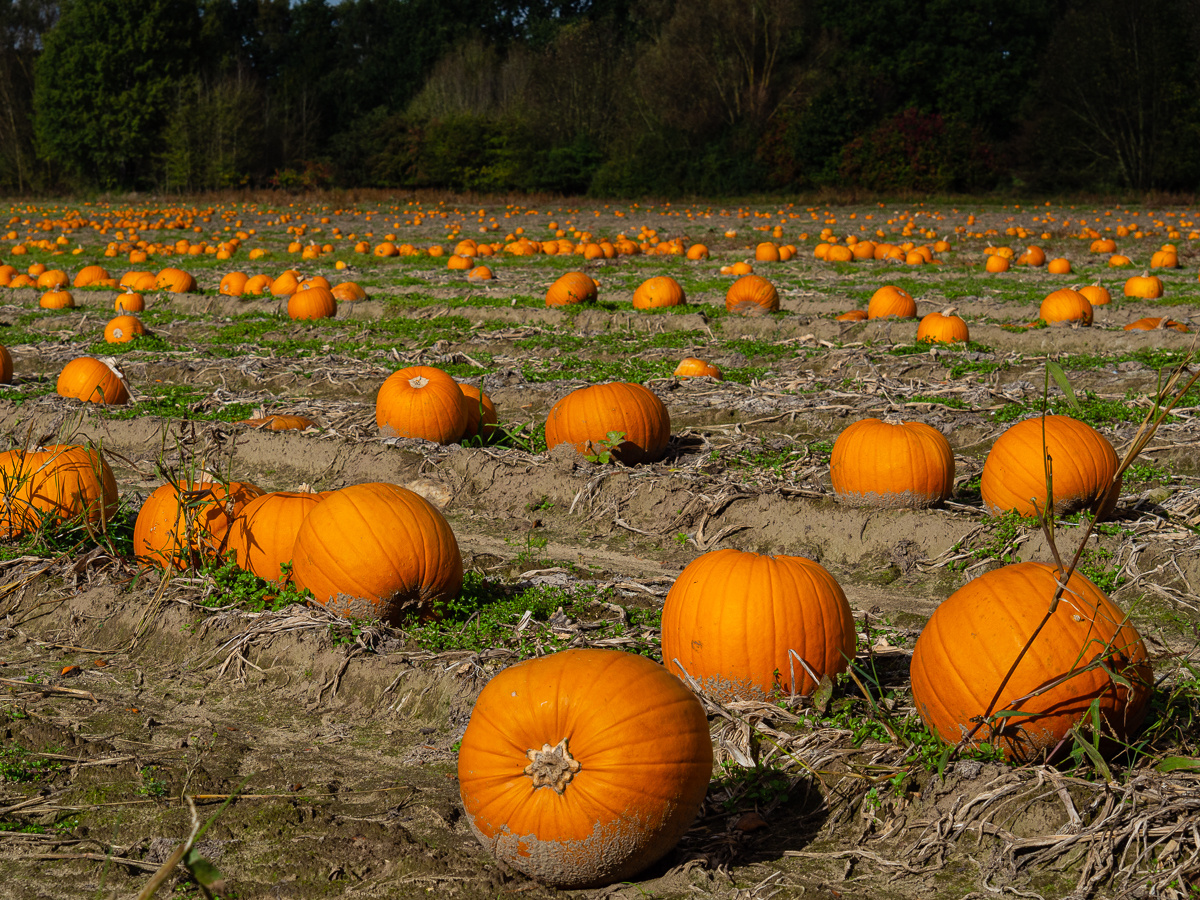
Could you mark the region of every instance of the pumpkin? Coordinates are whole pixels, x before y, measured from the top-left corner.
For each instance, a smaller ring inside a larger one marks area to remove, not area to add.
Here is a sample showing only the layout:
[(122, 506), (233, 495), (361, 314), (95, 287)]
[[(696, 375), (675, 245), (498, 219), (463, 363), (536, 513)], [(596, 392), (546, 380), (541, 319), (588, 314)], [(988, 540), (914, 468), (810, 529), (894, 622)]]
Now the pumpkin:
[(446, 520), (432, 504), (419, 495), (398, 485), (368, 482), (332, 492), (306, 515), (297, 532), (293, 552), (293, 575), (297, 586), (310, 590), (317, 601), (342, 616), (379, 619), (397, 625), (407, 613), (428, 617), (437, 613), (437, 603), (455, 598), (462, 587), (463, 569), (458, 544)]
[(856, 422), (844, 429), (836, 440), (831, 454), (830, 471), (834, 491), (839, 500), (850, 505), (889, 508), (924, 508), (938, 504), (949, 498), (953, 488), (955, 468), (954, 457), (948, 441), (939, 431), (924, 423), (868, 418)]
[(91, 357), (79, 357), (65, 364), (57, 380), (56, 391), (61, 396), (96, 403), (111, 405), (125, 404), (129, 399), (128, 390), (120, 373), (106, 363)]
[[(993, 744), (1015, 763), (1039, 760), (1058, 748), (1072, 727), (1085, 721), (1094, 702), (1106, 727), (1122, 739), (1134, 734), (1144, 715), (1152, 686), (1151, 669), (1143, 642), (1124, 614), (1088, 579), (1074, 571), (1055, 610), (1006, 685), (992, 713), (1014, 709), (1020, 714), (1002, 717), (978, 729), (972, 745)], [(962, 587), (937, 607), (918, 638), (911, 661), (912, 691), (916, 708), (929, 729), (947, 743), (957, 744), (988, 711), (988, 706), (1021, 651), (1049, 609), (1058, 578), (1057, 569), (1040, 562), (1023, 562), (988, 571)]]
[(135, 337), (146, 333), (145, 329), (139, 319), (130, 315), (119, 315), (108, 322), (104, 330), (105, 341), (109, 343), (124, 343), (132, 341)]
[(993, 254), (988, 256), (985, 265), (985, 270), (990, 273), (1000, 273), (1007, 272), (1011, 266), (1008, 258), (998, 254)]
[(759, 555), (730, 548), (702, 554), (685, 568), (668, 593), (662, 612), (662, 657), (668, 669), (681, 677), (690, 676), (705, 692), (723, 702), (736, 699), (766, 700), (780, 692), (785, 695), (812, 693), (821, 677), (845, 671), (854, 657), (856, 644), (854, 620), (845, 595), (835, 579), (819, 564), (803, 557)]
[(917, 341), (952, 343), (957, 342), (966, 342), (970, 340), (968, 326), (962, 318), (954, 314), (955, 308), (951, 307), (941, 312), (932, 312), (923, 317), (919, 324), (917, 334)]
[(695, 357), (686, 357), (680, 361), (673, 373), (675, 377), (681, 378), (700, 377), (710, 377), (718, 381), (723, 380), (720, 370), (717, 366)]
[(1071, 274), (1072, 268), (1070, 261), (1065, 258), (1056, 258), (1047, 262), (1047, 270), (1049, 274)]
[(80, 521), (103, 523), (111, 519), (117, 510), (118, 490), (113, 473), (102, 453), (94, 447), (75, 445), (52, 445), (36, 451), (14, 450), (0, 454), (0, 478), (3, 488), (3, 509), (0, 513), (0, 535), (10, 539), (38, 528), (44, 524)]
[(1039, 318), (1049, 324), (1064, 323), (1078, 323), (1082, 325), (1090, 325), (1093, 320), (1092, 306), (1085, 296), (1079, 292), (1068, 288), (1062, 288), (1047, 295), (1039, 307)]
[(70, 283), (70, 279), (66, 272), (55, 269), (50, 269), (44, 271), (37, 276), (36, 286), (40, 289), (47, 290), (55, 290), (67, 287)]
[(765, 261), (770, 262), (780, 260), (779, 248), (772, 242), (762, 242), (757, 245), (755, 253), (755, 260), (761, 262)]
[(326, 493), (280, 491), (261, 495), (248, 502), (235, 517), (229, 529), (225, 552), (232, 555), (239, 567), (269, 581), (280, 583), (284, 581), (283, 565), (291, 562), (296, 535), (303, 520), (312, 508), (330, 494)]
[(114, 302), (114, 310), (117, 312), (139, 312), (145, 310), (145, 302), (142, 294), (128, 291), (123, 293), (118, 294)]
[(317, 287), (323, 288), (329, 290), (331, 289), (331, 285), (326, 277), (319, 275), (315, 275), (300, 282), (297, 287), (296, 292), (305, 291)]
[(36, 281), (26, 274), (21, 273), (12, 277), (8, 285), (11, 289), (26, 288), (31, 288), (36, 287)]
[[(562, 443), (572, 444), (580, 454), (593, 454), (608, 449), (617, 460), (631, 465), (660, 460), (665, 454), (670, 436), (670, 419), (667, 409), (655, 394), (640, 384), (618, 382), (579, 388), (558, 401), (551, 409), (545, 427), (545, 435), (548, 451)], [(609, 434), (622, 434), (619, 444), (611, 445)]]
[(317, 423), (306, 417), (295, 415), (285, 415), (275, 414), (257, 418), (253, 418), (239, 421), (238, 424), (246, 424), (260, 429), (274, 431), (297, 430), (305, 430), (311, 427), (317, 427)]
[(1179, 268), (1179, 263), (1176, 251), (1163, 249), (1152, 254), (1150, 265), (1153, 268), (1165, 267), (1163, 268)]
[(242, 296), (259, 296), (267, 292), (274, 281), (270, 276), (263, 274), (259, 274), (250, 277), (244, 285), (242, 291)]
[(911, 318), (916, 316), (917, 312), (916, 302), (907, 291), (893, 285), (885, 285), (874, 292), (868, 304), (867, 317), (871, 319), (893, 316), (901, 318)]
[(149, 495), (141, 509), (135, 522), (133, 541), (134, 554), (138, 559), (167, 568), (171, 566), (180, 569), (199, 564), (202, 559), (221, 555), (225, 552), (230, 525), (248, 503), (264, 492), (250, 483), (232, 482), (227, 483), (179, 481), (162, 485)]
[(72, 283), (74, 287), (85, 287), (92, 286), (111, 277), (107, 271), (102, 267), (98, 265), (91, 265), (85, 267), (79, 271)]
[(468, 281), (475, 282), (493, 280), (494, 276), (492, 271), (487, 265), (480, 265), (473, 268), (467, 275)]
[(1125, 331), (1145, 331), (1171, 329), (1186, 334), (1190, 329), (1182, 323), (1166, 318), (1157, 318), (1147, 317), (1135, 321), (1123, 327)]
[(563, 306), (595, 301), (598, 293), (595, 281), (586, 274), (579, 272), (569, 272), (557, 279), (546, 292), (545, 303), (547, 307)]
[(1046, 507), (1045, 455), (1052, 460), (1054, 513), (1063, 516), (1087, 507), (1102, 518), (1110, 514), (1116, 502), (1120, 484), (1102, 505), (1119, 466), (1117, 455), (1110, 442), (1088, 425), (1067, 416), (1049, 415), (1024, 420), (1011, 426), (994, 443), (985, 462), (981, 483), (981, 492), (984, 508), (993, 516), (1012, 510), (1024, 516), (1033, 516)]
[(486, 442), (491, 440), (498, 431), (498, 414), (496, 408), (490, 398), (478, 388), (469, 384), (460, 383), (459, 388), (462, 394), (467, 417), (467, 425), (462, 436), (463, 441), (479, 436)]
[(745, 274), (734, 282), (727, 291), (726, 300), (726, 307), (729, 312), (741, 315), (761, 315), (779, 309), (779, 299), (777, 291), (773, 284), (763, 277), (752, 274)]
[(355, 282), (343, 282), (334, 286), (330, 289), (335, 299), (339, 302), (354, 302), (367, 299), (367, 295), (365, 291), (360, 285)]
[(458, 778), (464, 811), (474, 834), (495, 857), (518, 871), (561, 889), (596, 887), (628, 880), (670, 852), (701, 810), (712, 773), (713, 756), (706, 715), (697, 697), (661, 666), (636, 654), (604, 649), (571, 649), (521, 662), (500, 671), (481, 691), (458, 750)]
[(44, 293), (39, 300), (39, 307), (46, 309), (52, 309), (75, 308), (75, 303), (72, 294), (64, 290), (51, 290)]
[(129, 290), (138, 292), (155, 290), (157, 285), (157, 280), (155, 275), (149, 272), (131, 271), (124, 274), (119, 281), (119, 286)]
[(686, 303), (686, 299), (683, 289), (676, 280), (669, 276), (657, 276), (644, 281), (635, 291), (632, 300), (633, 307), (637, 309), (646, 309), (678, 306)]
[(11, 384), (13, 379), (14, 369), (12, 357), (7, 348), (0, 344), (0, 384)]
[(288, 297), (288, 313), (290, 318), (298, 320), (309, 320), (335, 317), (337, 310), (337, 302), (332, 292), (329, 288), (317, 285), (307, 289), (297, 290)]
[(1099, 254), (1116, 252), (1116, 244), (1114, 240), (1110, 239), (1098, 239), (1093, 241), (1090, 247), (1090, 252)]
[(1031, 245), (1016, 260), (1017, 265), (1040, 267), (1046, 263), (1046, 256), (1044, 251), (1039, 246)]
[(866, 310), (855, 309), (847, 311), (836, 316), (836, 321), (847, 322), (857, 322), (864, 321), (868, 318), (868, 314)]
[(1119, 254), (1114, 254), (1109, 259), (1107, 263), (1109, 267), (1127, 267), (1132, 265), (1132, 260), (1127, 256)]
[(686, 258), (691, 261), (707, 260), (709, 257), (709, 250), (707, 246), (703, 244), (698, 243), (690, 245), (686, 253)]
[(467, 427), (467, 415), (461, 390), (453, 378), (439, 369), (427, 366), (415, 366), (399, 370), (388, 377), (380, 388), (376, 401), (376, 421), (383, 435), (423, 439), (441, 444), (455, 443), (461, 439)]
[(175, 268), (165, 268), (158, 273), (156, 280), (156, 288), (174, 293), (190, 293), (198, 290), (194, 277), (185, 271)]
[(1157, 276), (1145, 274), (1129, 278), (1124, 285), (1124, 296), (1146, 299), (1155, 299), (1163, 296), (1163, 281)]
[(221, 279), (218, 292), (223, 295), (233, 296), (238, 297), (242, 296), (246, 284), (249, 280), (249, 276), (244, 273), (235, 271), (227, 274)]
[[(839, 244), (835, 244), (830, 246), (826, 252), (825, 260), (829, 262), (851, 262), (855, 259), (851, 248), (847, 246)], [(923, 258), (920, 262), (924, 262)]]
[(1081, 287), (1079, 291), (1089, 302), (1093, 307), (1101, 305), (1107, 305), (1111, 303), (1111, 296), (1108, 290), (1098, 284), (1094, 284)]
[(729, 267), (729, 273), (738, 276), (748, 275), (753, 273), (753, 268), (751, 264), (745, 261), (737, 261)]

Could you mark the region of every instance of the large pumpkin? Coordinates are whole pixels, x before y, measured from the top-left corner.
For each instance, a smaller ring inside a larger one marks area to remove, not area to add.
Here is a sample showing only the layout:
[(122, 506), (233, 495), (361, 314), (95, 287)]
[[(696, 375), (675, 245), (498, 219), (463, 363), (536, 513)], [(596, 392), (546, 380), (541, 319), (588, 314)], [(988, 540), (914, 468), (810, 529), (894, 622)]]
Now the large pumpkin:
[(384, 483), (365, 483), (333, 492), (311, 510), (299, 527), (293, 549), (293, 575), (297, 586), (309, 589), (317, 601), (344, 616), (381, 619), (394, 625), (409, 613), (428, 616), (436, 613), (435, 603), (455, 598), (462, 586), (463, 572), (461, 556), (454, 534), (442, 514), (425, 498), (400, 486)]
[(1163, 296), (1164, 289), (1162, 280), (1157, 276), (1144, 273), (1140, 276), (1133, 276), (1126, 281), (1123, 291), (1124, 296), (1147, 299), (1155, 299)]
[(287, 307), (290, 318), (298, 320), (309, 320), (335, 317), (337, 312), (337, 302), (332, 292), (329, 288), (319, 285), (314, 285), (304, 289), (299, 289), (289, 295)]
[(1011, 510), (1025, 516), (1033, 516), (1046, 506), (1045, 455), (1052, 460), (1054, 513), (1063, 516), (1087, 507), (1102, 518), (1110, 514), (1115, 504), (1119, 488), (1101, 505), (1119, 466), (1117, 456), (1110, 442), (1087, 424), (1066, 416), (1049, 415), (1024, 420), (1013, 425), (997, 439), (987, 457), (981, 478), (981, 495), (985, 509), (994, 516)]
[(377, 425), (385, 436), (395, 436), (424, 439), (436, 443), (447, 444), (459, 441), (467, 428), (468, 416), (458, 383), (442, 370), (427, 366), (413, 366), (395, 372), (385, 380), (377, 395), (376, 408)]
[(189, 293), (197, 291), (197, 285), (193, 276), (185, 271), (175, 268), (165, 268), (158, 273), (156, 280), (156, 288), (174, 293)]
[(598, 294), (596, 283), (592, 278), (582, 272), (569, 272), (557, 279), (546, 292), (545, 303), (547, 307), (563, 306), (594, 301)]
[(645, 281), (635, 291), (632, 300), (633, 307), (637, 309), (644, 309), (679, 306), (686, 303), (685, 293), (677, 281), (669, 276), (656, 276)]
[(464, 810), (474, 834), (494, 856), (523, 873), (560, 888), (595, 887), (628, 880), (669, 852), (690, 826), (702, 806), (712, 772), (712, 748), (705, 712), (696, 697), (663, 667), (643, 657), (615, 650), (572, 649), (519, 663), (501, 671), (482, 690), (459, 748), (458, 777)]
[(1064, 322), (1077, 322), (1082, 325), (1090, 325), (1093, 320), (1093, 311), (1090, 301), (1080, 292), (1067, 288), (1054, 291), (1045, 297), (1039, 309), (1039, 318), (1049, 324)]
[[(973, 744), (995, 743), (1011, 759), (1022, 762), (1037, 759), (1054, 750), (1074, 725), (1083, 721), (1094, 701), (1106, 726), (1122, 738), (1131, 735), (1142, 721), (1151, 687), (1151, 669), (1142, 639), (1123, 613), (1087, 578), (1074, 572), (1058, 606), (1008, 682), (992, 712), (1018, 709), (1018, 714), (1001, 717), (977, 730)], [(912, 690), (916, 708), (931, 731), (948, 743), (958, 743), (986, 712), (1001, 683), (1047, 611), (1056, 588), (1057, 569), (1043, 563), (1024, 562), (992, 570), (965, 585), (936, 608), (917, 641), (911, 662)], [(1095, 668), (1080, 671), (1100, 659)]]
[(63, 397), (79, 399), (88, 402), (111, 405), (125, 404), (129, 399), (129, 394), (121, 375), (114, 369), (100, 360), (90, 357), (79, 357), (67, 363), (61, 371), (56, 384), (56, 392)]
[(905, 290), (893, 285), (885, 285), (876, 290), (873, 294), (868, 304), (867, 317), (871, 319), (893, 316), (900, 318), (911, 318), (916, 316), (917, 310), (915, 299)]
[(232, 482), (227, 483), (181, 481), (160, 486), (145, 501), (135, 523), (133, 543), (136, 558), (165, 567), (173, 566), (180, 569), (199, 564), (202, 559), (221, 555), (226, 551), (228, 532), (233, 521), (248, 503), (264, 492), (250, 483)]
[(918, 325), (917, 342), (945, 343), (964, 342), (969, 341), (969, 330), (965, 321), (960, 317), (954, 314), (955, 308), (951, 307), (941, 312), (932, 312), (923, 317)]
[(726, 300), (726, 307), (729, 312), (742, 315), (759, 315), (779, 309), (779, 297), (776, 289), (770, 281), (758, 275), (746, 274), (733, 283), (727, 291)]
[(105, 341), (109, 343), (124, 343), (131, 342), (135, 337), (146, 334), (146, 330), (138, 318), (131, 315), (119, 315), (110, 320), (107, 324), (104, 331)]
[(812, 676), (834, 675), (847, 669), (856, 652), (855, 628), (851, 611), (841, 587), (821, 565), (803, 557), (762, 555), (726, 548), (705, 554), (692, 561), (683, 571), (666, 597), (662, 617), (662, 656), (667, 668), (679, 675), (689, 674), (705, 691), (720, 699), (765, 699), (777, 694), (810, 694), (817, 685)]
[[(639, 384), (618, 382), (579, 388), (557, 402), (550, 411), (545, 427), (545, 438), (549, 450), (562, 443), (571, 443), (581, 453), (595, 453), (607, 448), (619, 460), (630, 465), (657, 461), (665, 455), (670, 436), (670, 419), (666, 407), (654, 393)], [(620, 433), (624, 436), (614, 447), (610, 443), (609, 433)]]
[(94, 523), (108, 520), (116, 513), (118, 498), (118, 490), (112, 471), (101, 452), (94, 447), (74, 445), (53, 445), (36, 451), (14, 450), (0, 454), (0, 486), (3, 490), (3, 509), (0, 513), (0, 536), (11, 538), (38, 528), (44, 523), (56, 523), (84, 520)]
[(281, 582), (284, 577), (282, 565), (291, 562), (296, 535), (304, 518), (316, 504), (329, 495), (310, 492), (279, 491), (262, 495), (253, 499), (243, 507), (230, 526), (227, 541), (227, 552), (233, 555), (239, 567), (269, 581)]
[(856, 422), (844, 429), (836, 440), (831, 454), (830, 471), (834, 491), (839, 500), (851, 505), (890, 508), (924, 508), (938, 504), (949, 498), (953, 488), (955, 468), (953, 453), (947, 440), (939, 431), (923, 423), (867, 418)]

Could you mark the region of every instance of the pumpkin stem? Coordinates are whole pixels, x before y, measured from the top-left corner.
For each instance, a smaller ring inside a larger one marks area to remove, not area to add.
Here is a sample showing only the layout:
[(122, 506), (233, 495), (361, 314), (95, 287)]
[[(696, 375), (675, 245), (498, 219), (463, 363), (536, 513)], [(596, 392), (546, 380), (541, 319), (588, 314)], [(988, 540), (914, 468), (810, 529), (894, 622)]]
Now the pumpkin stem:
[(415, 389), (420, 389), (424, 387), (429, 383), (429, 379), (419, 375), (409, 379), (410, 386)]
[(943, 316), (948, 317), (955, 314), (958, 308), (954, 306), (951, 306), (944, 309), (941, 314)]
[(581, 771), (582, 765), (570, 755), (568, 748), (568, 739), (564, 737), (557, 745), (544, 744), (540, 750), (531, 749), (525, 754), (532, 762), (522, 771), (532, 778), (535, 789), (546, 786), (553, 788), (560, 796), (577, 772)]

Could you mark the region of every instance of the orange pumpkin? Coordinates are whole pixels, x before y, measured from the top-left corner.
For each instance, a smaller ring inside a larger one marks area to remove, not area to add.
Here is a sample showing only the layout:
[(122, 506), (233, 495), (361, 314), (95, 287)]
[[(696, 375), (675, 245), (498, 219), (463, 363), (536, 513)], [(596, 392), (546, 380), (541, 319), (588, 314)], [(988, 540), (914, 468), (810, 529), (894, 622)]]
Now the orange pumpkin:
[(306, 289), (299, 289), (288, 296), (288, 313), (290, 318), (298, 320), (310, 320), (335, 317), (337, 310), (337, 302), (332, 292), (329, 288), (317, 285)]
[(955, 467), (953, 453), (947, 440), (939, 431), (923, 423), (867, 418), (854, 423), (843, 430), (836, 440), (831, 454), (830, 471), (834, 491), (839, 500), (850, 505), (889, 508), (926, 508), (948, 500), (953, 488)]
[(917, 334), (917, 341), (950, 343), (957, 342), (966, 342), (970, 340), (968, 326), (962, 318), (954, 314), (954, 308), (950, 307), (942, 312), (932, 312), (923, 317), (919, 324)]
[(134, 554), (138, 559), (167, 568), (171, 566), (181, 569), (199, 564), (202, 559), (219, 556), (225, 552), (230, 525), (245, 506), (264, 492), (252, 484), (237, 482), (222, 483), (181, 481), (162, 485), (149, 496), (140, 510), (134, 527), (133, 544)]
[(1079, 291), (1089, 302), (1093, 307), (1103, 305), (1107, 305), (1111, 303), (1111, 296), (1108, 290), (1098, 284), (1094, 284), (1081, 287)]
[(1107, 263), (1109, 267), (1117, 268), (1122, 267), (1127, 267), (1132, 265), (1132, 260), (1127, 256), (1120, 254), (1114, 254), (1109, 259)]
[(868, 318), (868, 314), (866, 310), (855, 309), (847, 311), (836, 316), (836, 321), (847, 322), (857, 322), (864, 321)]
[(1157, 318), (1147, 317), (1135, 321), (1123, 327), (1125, 331), (1147, 331), (1168, 329), (1183, 333), (1187, 333), (1191, 330), (1182, 323), (1166, 318)]
[(297, 430), (303, 431), (311, 427), (317, 427), (317, 423), (306, 417), (295, 415), (288, 415), (274, 414), (259, 418), (255, 418), (239, 421), (238, 424), (246, 424), (260, 429), (274, 431)]
[(37, 276), (36, 286), (41, 289), (46, 290), (55, 290), (67, 287), (70, 283), (70, 277), (63, 271), (55, 269), (47, 269)]
[(855, 654), (855, 622), (843, 591), (831, 575), (816, 562), (797, 556), (771, 556), (726, 549), (706, 553), (689, 563), (668, 593), (662, 612), (662, 656), (668, 669), (683, 678), (689, 675), (707, 693), (723, 701), (734, 699), (766, 699), (781, 691), (785, 695), (812, 693), (821, 677), (846, 671)]
[(1116, 244), (1114, 240), (1110, 239), (1098, 239), (1093, 241), (1090, 247), (1090, 252), (1099, 254), (1116, 252)]
[(458, 778), (463, 806), (473, 833), (496, 858), (530, 876), (559, 888), (595, 887), (628, 880), (672, 850), (702, 807), (712, 773), (713, 757), (706, 716), (698, 698), (661, 666), (636, 654), (600, 649), (572, 649), (525, 661), (502, 670), (482, 689), (458, 752)]
[(461, 555), (452, 530), (440, 512), (419, 494), (390, 483), (365, 483), (332, 492), (309, 512), (298, 527), (293, 550), (293, 573), (296, 584), (311, 591), (318, 602), (341, 615), (359, 618), (377, 618), (394, 625), (409, 613), (427, 617), (437, 614), (437, 603), (455, 598), (461, 589), (463, 574)]
[(691, 261), (707, 260), (710, 256), (708, 246), (698, 243), (690, 245), (686, 253), (686, 258)]
[(75, 308), (75, 303), (72, 294), (64, 290), (51, 290), (44, 293), (39, 300), (39, 307), (46, 309), (52, 309)]
[(586, 274), (579, 272), (569, 272), (557, 279), (546, 292), (545, 305), (551, 307), (571, 305), (595, 301), (598, 293), (595, 281)]
[(487, 265), (480, 265), (472, 269), (468, 274), (468, 281), (474, 282), (487, 281), (493, 280), (494, 276), (492, 271)]
[(102, 267), (98, 265), (91, 265), (85, 267), (79, 271), (72, 283), (74, 287), (85, 287), (92, 286), (111, 277), (107, 271)]
[(248, 502), (235, 517), (229, 529), (225, 553), (233, 555), (239, 567), (269, 581), (280, 582), (284, 580), (283, 565), (292, 561), (295, 539), (302, 521), (312, 508), (329, 494), (325, 493), (280, 491), (261, 495)]
[(119, 315), (108, 322), (104, 331), (105, 341), (109, 343), (124, 343), (132, 341), (135, 337), (146, 333), (145, 329), (139, 319), (130, 315)]
[(1087, 507), (1103, 518), (1112, 512), (1119, 492), (1119, 484), (1104, 502), (1119, 465), (1116, 453), (1109, 441), (1090, 426), (1067, 416), (1049, 415), (1023, 420), (1008, 428), (996, 441), (988, 454), (982, 474), (981, 493), (984, 507), (992, 516), (1013, 510), (1024, 516), (1033, 516), (1046, 507), (1046, 455), (1051, 459), (1054, 513), (1063, 516)]
[(67, 363), (61, 371), (57, 381), (56, 390), (60, 396), (96, 403), (111, 405), (125, 404), (129, 399), (128, 390), (120, 373), (102, 361), (89, 357), (79, 357)]
[(765, 278), (752, 274), (745, 274), (733, 283), (727, 291), (726, 300), (726, 309), (733, 314), (755, 316), (779, 310), (779, 298), (775, 286)]
[(286, 270), (271, 282), (270, 288), (270, 292), (273, 296), (280, 297), (289, 297), (298, 290), (300, 283), (299, 273), (294, 270)]
[(128, 291), (117, 295), (114, 304), (114, 310), (118, 312), (142, 312), (145, 308), (145, 302), (142, 294)]
[(119, 281), (119, 286), (129, 290), (138, 292), (155, 290), (157, 285), (157, 280), (155, 275), (149, 272), (135, 271), (131, 271), (124, 274)]
[(343, 282), (332, 287), (331, 291), (335, 299), (339, 302), (354, 302), (367, 299), (367, 295), (364, 289), (355, 282)]
[(683, 290), (677, 281), (669, 276), (657, 276), (644, 281), (635, 291), (632, 300), (633, 307), (637, 309), (645, 309), (680, 306), (686, 303), (686, 298)]
[(1163, 249), (1152, 254), (1150, 266), (1153, 268), (1178, 268), (1179, 264), (1177, 252), (1173, 250), (1168, 250)]
[[(557, 402), (550, 411), (545, 427), (545, 435), (548, 451), (562, 443), (572, 444), (580, 454), (598, 453), (607, 448), (617, 460), (631, 465), (659, 460), (664, 456), (670, 436), (670, 419), (667, 409), (655, 394), (639, 384), (617, 382), (578, 389)], [(609, 435), (618, 433), (622, 436), (615, 446), (611, 445)]]
[(496, 408), (490, 398), (478, 388), (470, 384), (460, 383), (459, 388), (462, 393), (467, 417), (467, 425), (461, 440), (470, 440), (480, 435), (485, 442), (492, 440), (498, 430), (498, 414)]
[(1140, 276), (1134, 276), (1128, 279), (1124, 286), (1124, 296), (1146, 299), (1162, 298), (1164, 290), (1162, 280), (1157, 276), (1144, 274)]
[(94, 447), (75, 445), (52, 445), (36, 451), (14, 450), (0, 454), (0, 480), (3, 490), (3, 508), (0, 512), (0, 535), (10, 539), (37, 529), (45, 524), (81, 521), (104, 524), (117, 512), (118, 490), (112, 471), (102, 453)]
[(468, 423), (467, 413), (459, 385), (452, 377), (439, 369), (427, 366), (414, 366), (397, 371), (386, 379), (376, 396), (376, 423), (384, 435), (423, 439), (442, 444), (454, 443), (462, 438)]
[(198, 288), (194, 277), (185, 271), (175, 268), (165, 268), (159, 272), (156, 278), (156, 288), (174, 293), (187, 293), (196, 292)]
[(1000, 273), (1007, 272), (1011, 266), (1008, 258), (998, 254), (993, 254), (988, 256), (985, 265), (985, 270), (990, 273)]
[(723, 380), (720, 370), (717, 366), (695, 357), (686, 357), (680, 361), (673, 373), (675, 377), (683, 378), (698, 377), (711, 377), (718, 381)]
[(1044, 251), (1039, 247), (1031, 245), (1016, 260), (1017, 265), (1040, 267), (1046, 263), (1046, 256)]
[(1082, 325), (1090, 325), (1093, 320), (1092, 306), (1085, 296), (1079, 292), (1068, 288), (1062, 288), (1051, 293), (1042, 301), (1039, 311), (1039, 318), (1049, 324), (1064, 323), (1078, 323)]
[(908, 292), (893, 285), (885, 285), (874, 292), (868, 304), (867, 317), (871, 319), (893, 316), (901, 318), (911, 318), (916, 316), (917, 312), (916, 302)]
[(259, 274), (250, 277), (243, 286), (242, 291), (242, 296), (259, 296), (270, 290), (273, 280), (270, 276), (263, 274)]
[(246, 284), (249, 280), (249, 276), (241, 272), (235, 271), (227, 274), (221, 279), (218, 292), (223, 295), (239, 297), (242, 295)]
[(755, 260), (762, 262), (771, 262), (780, 260), (780, 256), (778, 246), (772, 242), (762, 242), (757, 245), (755, 253)]
[(0, 344), (0, 384), (11, 384), (14, 372), (12, 356), (6, 347)]
[(1047, 267), (1048, 274), (1071, 274), (1072, 268), (1070, 261), (1065, 258), (1056, 258), (1048, 262)]
[[(1041, 759), (1058, 748), (1073, 726), (1086, 723), (1094, 703), (1106, 727), (1122, 739), (1133, 734), (1144, 716), (1152, 684), (1152, 672), (1142, 640), (1125, 615), (1087, 578), (1075, 571), (1071, 577), (1057, 607), (1004, 688), (991, 713), (1014, 710), (1019, 714), (999, 717), (978, 729), (972, 745), (997, 745), (1011, 761), (1027, 762)], [(910, 666), (914, 702), (927, 727), (947, 743), (957, 744), (984, 714), (1009, 670), (1047, 612), (1057, 584), (1057, 570), (1043, 563), (1024, 562), (989, 571), (962, 587), (937, 607), (918, 638)]]

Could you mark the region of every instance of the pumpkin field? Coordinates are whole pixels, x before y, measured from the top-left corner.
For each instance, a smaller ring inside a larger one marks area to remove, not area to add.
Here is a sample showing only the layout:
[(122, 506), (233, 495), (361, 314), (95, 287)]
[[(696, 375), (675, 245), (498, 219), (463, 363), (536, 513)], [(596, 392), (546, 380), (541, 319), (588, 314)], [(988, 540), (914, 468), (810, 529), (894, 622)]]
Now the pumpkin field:
[(904, 202), (849, 205), (738, 204), (265, 194), (251, 198), (0, 204), (0, 477), (0, 895), (16, 898), (383, 897), (809, 898), (1200, 897), (1200, 396), (1194, 332), (1200, 324), (1200, 210), (1093, 203)]

